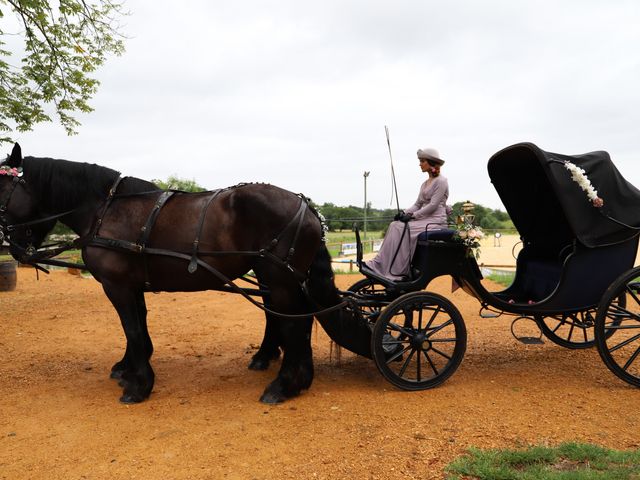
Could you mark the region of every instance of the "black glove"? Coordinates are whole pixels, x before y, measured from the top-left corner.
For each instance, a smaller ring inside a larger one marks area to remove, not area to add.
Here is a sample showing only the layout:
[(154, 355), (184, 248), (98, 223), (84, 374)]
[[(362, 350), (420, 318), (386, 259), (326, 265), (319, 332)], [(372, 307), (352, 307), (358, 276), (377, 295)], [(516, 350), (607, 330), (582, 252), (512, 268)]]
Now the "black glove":
[(403, 211), (399, 211), (393, 218), (394, 221), (398, 221), (402, 218), (401, 217), (405, 215), (405, 212)]
[(405, 214), (404, 213), (401, 217), (400, 215), (399, 221), (406, 223), (410, 221), (413, 217), (413, 214), (409, 213)]

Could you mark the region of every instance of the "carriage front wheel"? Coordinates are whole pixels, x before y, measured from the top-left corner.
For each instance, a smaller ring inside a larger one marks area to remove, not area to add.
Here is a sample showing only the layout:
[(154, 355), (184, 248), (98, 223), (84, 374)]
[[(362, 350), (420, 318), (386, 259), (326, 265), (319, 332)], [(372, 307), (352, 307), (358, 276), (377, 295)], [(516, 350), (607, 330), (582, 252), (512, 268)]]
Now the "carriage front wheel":
[[(606, 366), (617, 376), (631, 385), (640, 387), (640, 266), (625, 273), (614, 282), (605, 293), (598, 307), (595, 324), (595, 340), (600, 355)], [(619, 302), (619, 298), (624, 298), (624, 303)]]
[(465, 353), (467, 336), (465, 324), (459, 311), (450, 301), (438, 294), (421, 291), (406, 294), (396, 299), (383, 309), (373, 328), (371, 348), (376, 365), (382, 375), (393, 385), (406, 390), (422, 390), (438, 386), (451, 376), (459, 366)]

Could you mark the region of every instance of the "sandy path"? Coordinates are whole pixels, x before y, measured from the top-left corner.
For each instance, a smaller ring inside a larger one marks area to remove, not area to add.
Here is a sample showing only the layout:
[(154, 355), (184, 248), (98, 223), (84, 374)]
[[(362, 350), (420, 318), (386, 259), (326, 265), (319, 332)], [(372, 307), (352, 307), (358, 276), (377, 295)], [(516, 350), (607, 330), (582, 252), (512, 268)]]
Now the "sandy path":
[[(118, 403), (120, 388), (107, 378), (111, 364), (122, 356), (124, 343), (118, 319), (95, 281), (57, 272), (36, 282), (33, 270), (20, 268), (17, 291), (0, 293), (0, 348), (4, 360), (0, 365), (0, 479), (120, 479), (186, 479), (363, 478), (367, 479), (442, 478), (442, 467), (470, 446), (505, 447), (578, 440), (620, 448), (640, 448), (640, 391), (619, 381), (605, 368), (595, 350), (569, 351), (549, 343), (539, 346), (520, 345), (509, 334), (509, 319), (479, 319), (478, 302), (459, 291), (450, 295), (448, 280), (434, 282), (433, 289), (448, 296), (464, 314), (469, 333), (467, 353), (458, 372), (442, 386), (432, 390), (412, 393), (396, 390), (381, 377), (371, 361), (345, 353), (340, 364), (330, 357), (329, 342), (321, 330), (315, 330), (313, 341), (316, 376), (311, 390), (281, 406), (267, 406), (256, 401), (266, 384), (275, 376), (276, 366), (267, 372), (247, 371), (246, 366), (263, 333), (262, 313), (240, 297), (216, 292), (148, 295), (150, 331), (155, 345), (156, 386), (149, 401), (128, 407)], [(344, 288), (362, 277), (355, 275), (338, 275), (339, 285)]]

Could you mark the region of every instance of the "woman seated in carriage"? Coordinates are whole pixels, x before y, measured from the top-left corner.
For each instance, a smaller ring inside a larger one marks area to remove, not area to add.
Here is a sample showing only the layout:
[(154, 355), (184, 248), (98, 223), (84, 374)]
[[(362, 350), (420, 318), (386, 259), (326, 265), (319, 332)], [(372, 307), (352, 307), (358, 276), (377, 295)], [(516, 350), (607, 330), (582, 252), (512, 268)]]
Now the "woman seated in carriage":
[(449, 192), (447, 179), (439, 173), (444, 162), (437, 151), (431, 147), (417, 150), (417, 155), (421, 171), (428, 173), (428, 179), (422, 184), (417, 200), (411, 207), (397, 214), (394, 220), (389, 226), (381, 248), (377, 256), (364, 264), (362, 271), (366, 274), (368, 270), (379, 276), (395, 281), (402, 280), (409, 276), (411, 259), (415, 250), (419, 235), (426, 230), (438, 230), (447, 228), (447, 215), (451, 213), (451, 209), (446, 204)]

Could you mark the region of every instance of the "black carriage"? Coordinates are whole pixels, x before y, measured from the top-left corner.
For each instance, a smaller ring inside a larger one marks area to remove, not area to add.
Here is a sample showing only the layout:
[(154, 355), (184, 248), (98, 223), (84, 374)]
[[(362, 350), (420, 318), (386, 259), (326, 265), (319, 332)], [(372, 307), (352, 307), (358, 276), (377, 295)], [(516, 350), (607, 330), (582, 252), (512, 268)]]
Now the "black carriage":
[[(466, 348), (466, 327), (456, 306), (442, 296), (425, 290), (434, 278), (449, 274), (459, 286), (479, 300), (481, 317), (510, 314), (516, 318), (533, 320), (547, 339), (567, 348), (586, 348), (596, 344), (607, 366), (624, 381), (640, 386), (640, 355), (640, 316), (637, 312), (640, 299), (640, 268), (633, 269), (638, 245), (637, 221), (632, 218), (640, 205), (640, 191), (624, 180), (605, 151), (569, 156), (546, 152), (529, 143), (520, 143), (504, 149), (493, 156), (488, 163), (489, 176), (521, 236), (522, 248), (517, 257), (515, 277), (510, 287), (490, 293), (483, 285), (481, 271), (470, 249), (454, 237), (454, 230), (424, 232), (420, 237), (411, 266), (411, 277), (397, 283), (377, 275), (363, 265), (360, 248), (358, 262), (365, 277), (343, 294), (354, 299), (353, 307), (366, 322), (371, 333), (369, 352), (357, 342), (355, 352), (372, 357), (384, 377), (399, 388), (417, 390), (436, 387), (453, 374), (461, 362)], [(598, 187), (598, 199), (587, 197), (589, 180)]]

